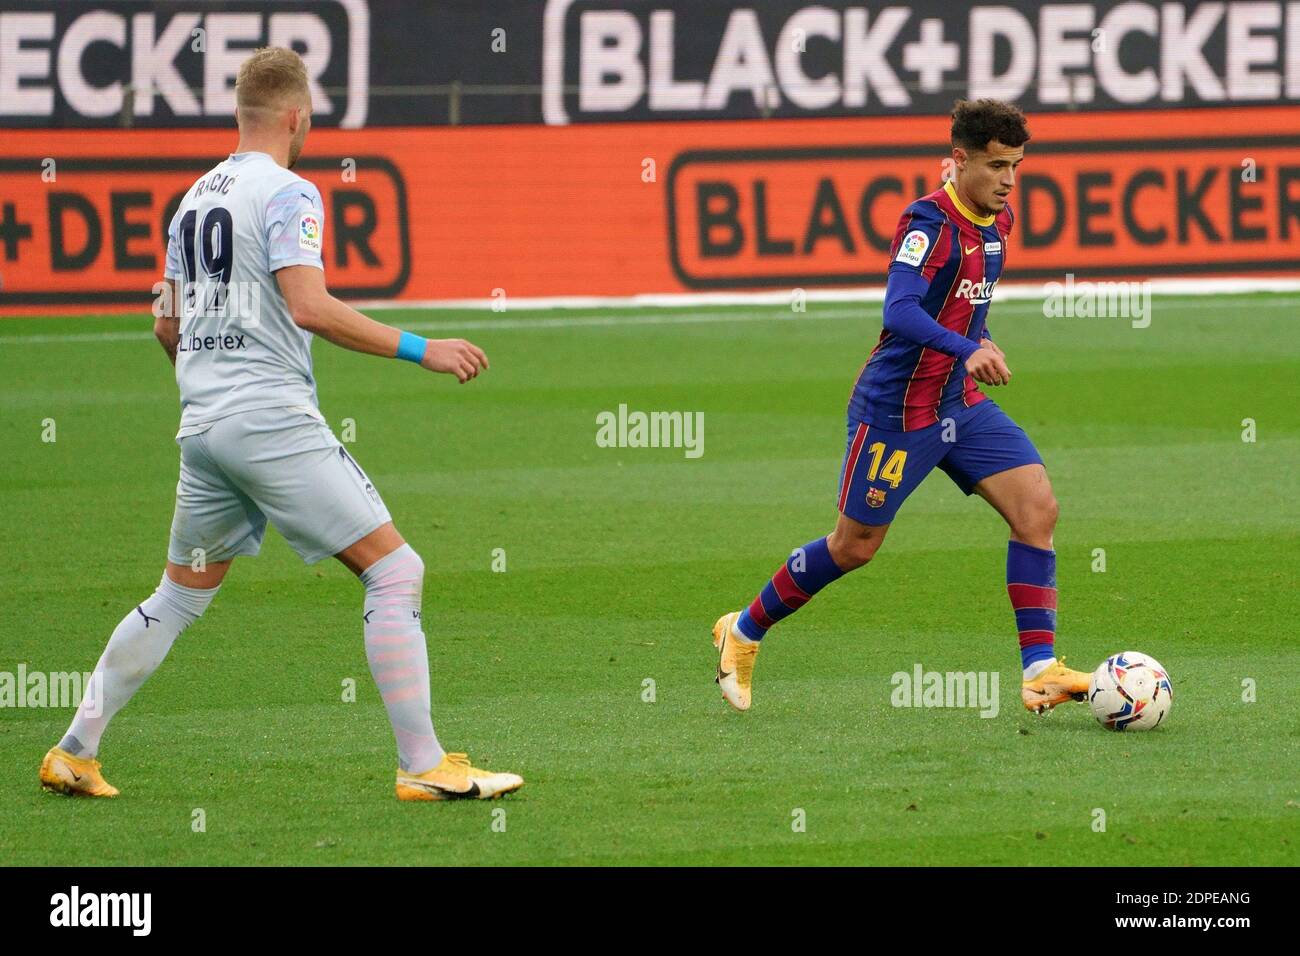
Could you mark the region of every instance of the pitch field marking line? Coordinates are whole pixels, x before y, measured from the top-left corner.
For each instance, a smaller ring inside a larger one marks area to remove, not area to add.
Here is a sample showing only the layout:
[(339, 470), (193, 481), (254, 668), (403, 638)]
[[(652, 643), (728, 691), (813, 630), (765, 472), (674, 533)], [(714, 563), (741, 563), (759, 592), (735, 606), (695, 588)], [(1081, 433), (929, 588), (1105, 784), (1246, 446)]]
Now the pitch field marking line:
[[(675, 313), (660, 315), (633, 313), (555, 317), (418, 320), (402, 323), (402, 327), (412, 331), (537, 330), (631, 326), (652, 326), (741, 323), (776, 321), (800, 321), (863, 319), (874, 318), (869, 306), (879, 305), (879, 301), (862, 301), (857, 308), (811, 308), (806, 312), (781, 311), (772, 313), (722, 312)], [(0, 335), (0, 346), (148, 341), (154, 338), (152, 332), (112, 331), (95, 333)], [(1223, 305), (1217, 301), (1163, 297), (1159, 301), (1185, 311), (1221, 309)], [(1041, 302), (1016, 299), (997, 304), (997, 315), (1042, 310)], [(1287, 295), (1251, 303), (1252, 308), (1296, 308), (1300, 297)], [(409, 304), (395, 306), (390, 303), (382, 308), (371, 308), (372, 312), (399, 310), (408, 311), (415, 307)]]

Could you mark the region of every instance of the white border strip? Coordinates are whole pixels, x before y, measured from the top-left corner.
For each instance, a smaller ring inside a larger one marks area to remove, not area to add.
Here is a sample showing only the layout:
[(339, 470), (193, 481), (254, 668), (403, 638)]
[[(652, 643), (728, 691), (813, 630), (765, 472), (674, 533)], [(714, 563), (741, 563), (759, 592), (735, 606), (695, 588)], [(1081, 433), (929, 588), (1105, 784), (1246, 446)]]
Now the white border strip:
[[(712, 306), (790, 305), (793, 289), (758, 292), (657, 293), (626, 296), (581, 296), (516, 298), (506, 296), (508, 310), (530, 310), (608, 308), (662, 308)], [(1244, 277), (1240, 278), (1160, 279), (1146, 281), (1153, 295), (1194, 295), (1268, 293), (1300, 293), (1300, 278)], [(488, 299), (373, 300), (353, 303), (358, 309), (490, 309), (498, 300)], [(869, 286), (860, 288), (806, 290), (806, 302), (813, 303), (884, 302), (885, 286)], [(1046, 283), (1017, 283), (997, 286), (993, 302), (1044, 298)], [(1076, 291), (1089, 280), (1075, 280)]]
[[(614, 296), (507, 297), (502, 312), (623, 308), (632, 309), (751, 306), (775, 305), (789, 308), (795, 289), (752, 292), (662, 293)], [(1240, 278), (1162, 279), (1147, 281), (1153, 295), (1197, 298), (1214, 295), (1240, 295), (1256, 293), (1300, 294), (1300, 278), (1244, 277)], [(491, 312), (500, 300), (485, 299), (429, 299), (423, 300), (377, 299), (352, 302), (360, 310), (466, 310)], [(885, 286), (866, 286), (854, 288), (805, 290), (805, 302), (810, 303), (879, 303), (884, 301)], [(1015, 283), (997, 286), (993, 303), (1044, 299), (1048, 283)], [(85, 315), (97, 315), (92, 306), (67, 312), (55, 311), (43, 316), (26, 313), (8, 315), (3, 312), (4, 298), (0, 292), (0, 329), (6, 319), (41, 318), (75, 318)], [(1088, 284), (1089, 280), (1077, 280), (1075, 290)], [(17, 337), (0, 337), (0, 341), (16, 341)]]
[[(784, 296), (774, 301), (783, 308), (773, 311), (635, 312), (516, 317), (503, 314), (493, 317), (451, 317), (440, 319), (416, 319), (401, 322), (402, 327), (412, 331), (459, 333), (475, 330), (543, 330), (583, 328), (683, 325), (785, 321), (855, 320), (869, 322), (878, 321), (878, 315), (861, 307), (872, 302), (860, 292), (851, 297), (837, 295), (824, 301), (842, 302), (845, 306), (804, 312), (793, 312)], [(97, 342), (140, 342), (154, 339), (151, 331), (115, 331), (0, 335), (0, 346)], [(1216, 296), (1184, 294), (1177, 304), (1180, 312), (1222, 309), (1222, 304)], [(1261, 311), (1278, 308), (1300, 313), (1300, 303), (1293, 294), (1270, 300), (1261, 300), (1251, 305)], [(1042, 308), (1034, 296), (1022, 296), (1020, 300), (1004, 305), (998, 316), (1015, 315)], [(447, 304), (417, 305), (390, 301), (369, 305), (376, 310), (392, 307), (447, 309)], [(743, 302), (728, 301), (714, 305), (744, 304), (773, 305), (771, 299), (760, 302), (750, 299)], [(528, 300), (555, 303), (547, 306), (531, 306), (535, 310), (550, 308), (561, 309), (560, 300)], [(516, 302), (514, 308), (521, 313), (529, 310)], [(631, 305), (633, 300), (609, 300)], [(643, 297), (634, 297), (644, 307)], [(1251, 291), (1292, 291), (1288, 289)], [(464, 308), (464, 301), (453, 304)], [(577, 299), (564, 302), (586, 302)]]

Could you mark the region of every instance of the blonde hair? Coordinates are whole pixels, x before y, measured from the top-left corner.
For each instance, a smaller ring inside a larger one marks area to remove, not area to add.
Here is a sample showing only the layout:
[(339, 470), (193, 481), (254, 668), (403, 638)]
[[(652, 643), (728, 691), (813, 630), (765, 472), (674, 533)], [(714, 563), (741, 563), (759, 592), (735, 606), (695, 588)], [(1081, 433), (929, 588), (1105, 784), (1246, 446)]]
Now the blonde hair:
[(310, 91), (306, 69), (300, 56), (293, 50), (281, 46), (256, 49), (241, 65), (236, 82), (236, 103), (241, 114), (254, 118), (264, 110), (274, 110), (293, 105), (295, 101), (310, 103)]

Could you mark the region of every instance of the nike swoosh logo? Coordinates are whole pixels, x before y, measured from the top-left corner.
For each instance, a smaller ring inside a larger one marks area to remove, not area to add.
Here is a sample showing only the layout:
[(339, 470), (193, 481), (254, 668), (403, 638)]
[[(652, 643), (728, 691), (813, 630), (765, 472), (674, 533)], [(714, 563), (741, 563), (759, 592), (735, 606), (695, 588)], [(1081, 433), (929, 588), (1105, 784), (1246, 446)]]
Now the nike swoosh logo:
[(965, 254), (970, 255), (979, 248), (978, 244), (969, 248), (963, 247)]
[(82, 777), (69, 767), (69, 771), (72, 775), (75, 782), (79, 782), (82, 778)]
[(722, 668), (721, 662), (723, 653), (725, 652), (725, 647), (729, 634), (724, 634), (719, 646), (719, 662), (715, 679), (715, 683), (720, 683), (722, 680), (732, 676), (734, 672), (725, 672)]
[(476, 782), (471, 779), (469, 790), (462, 792), (453, 791), (433, 786), (433, 790), (449, 799), (471, 799), (479, 797), (481, 792)]
[(413, 779), (405, 780), (405, 785), (416, 787), (442, 796), (447, 799), (468, 799), (480, 797), (481, 792), (479, 786), (472, 778), (470, 782), (470, 787), (467, 791), (459, 792), (446, 789), (429, 782)]

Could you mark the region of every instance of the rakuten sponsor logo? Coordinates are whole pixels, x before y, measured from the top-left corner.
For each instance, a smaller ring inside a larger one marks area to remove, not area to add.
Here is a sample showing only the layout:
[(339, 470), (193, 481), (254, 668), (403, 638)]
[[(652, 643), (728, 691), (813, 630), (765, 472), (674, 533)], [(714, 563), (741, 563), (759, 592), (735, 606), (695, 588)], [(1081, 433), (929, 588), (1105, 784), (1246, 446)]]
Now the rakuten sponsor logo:
[(990, 301), (998, 281), (996, 279), (992, 281), (982, 280), (978, 282), (968, 279), (964, 279), (958, 284), (955, 294), (955, 298), (970, 300), (974, 304), (983, 304)]

